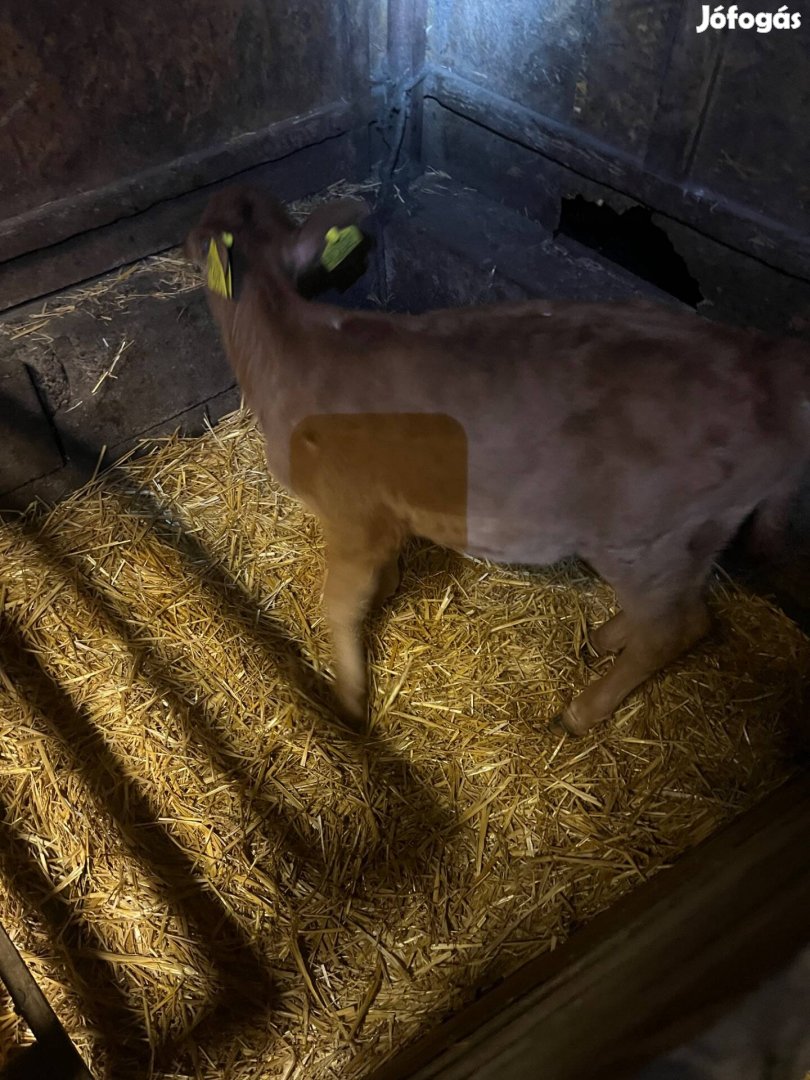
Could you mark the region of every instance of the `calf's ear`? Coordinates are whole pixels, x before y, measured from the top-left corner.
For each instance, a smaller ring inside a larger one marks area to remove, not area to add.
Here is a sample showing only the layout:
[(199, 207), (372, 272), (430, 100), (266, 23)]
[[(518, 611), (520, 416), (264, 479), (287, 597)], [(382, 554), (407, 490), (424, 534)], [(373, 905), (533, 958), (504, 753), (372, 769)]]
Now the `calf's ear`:
[(235, 299), (231, 250), (233, 246), (233, 233), (221, 230), (215, 230), (210, 227), (199, 226), (190, 233), (183, 248), (186, 256), (198, 272), (205, 275), (205, 282), (209, 290), (228, 299)]
[(333, 269), (363, 238), (357, 227), (370, 215), (370, 208), (364, 200), (357, 198), (343, 198), (317, 207), (308, 218), (292, 235), (287, 243), (286, 260), (289, 269), (296, 280), (321, 263), (326, 269)]
[(210, 243), (215, 234), (212, 229), (197, 225), (188, 235), (183, 246), (183, 250), (185, 257), (198, 272), (202, 272), (206, 267), (207, 260)]
[(199, 270), (199, 239), (197, 235), (198, 230), (195, 227), (186, 237), (182, 248), (184, 257), (195, 269)]

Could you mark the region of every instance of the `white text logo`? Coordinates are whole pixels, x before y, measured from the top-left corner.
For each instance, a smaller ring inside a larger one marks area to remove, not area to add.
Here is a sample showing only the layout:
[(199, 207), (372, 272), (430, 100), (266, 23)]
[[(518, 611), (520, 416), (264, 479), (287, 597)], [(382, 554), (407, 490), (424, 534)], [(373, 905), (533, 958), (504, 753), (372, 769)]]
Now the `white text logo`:
[(759, 33), (768, 33), (773, 29), (779, 30), (798, 29), (801, 25), (801, 13), (789, 13), (787, 4), (779, 8), (777, 13), (761, 12), (755, 14), (750, 12), (740, 12), (737, 5), (731, 5), (726, 12), (724, 5), (718, 5), (712, 10), (711, 5), (702, 5), (702, 21), (696, 28), (696, 33), (702, 33), (709, 28), (716, 30), (739, 28), (745, 30), (755, 29)]

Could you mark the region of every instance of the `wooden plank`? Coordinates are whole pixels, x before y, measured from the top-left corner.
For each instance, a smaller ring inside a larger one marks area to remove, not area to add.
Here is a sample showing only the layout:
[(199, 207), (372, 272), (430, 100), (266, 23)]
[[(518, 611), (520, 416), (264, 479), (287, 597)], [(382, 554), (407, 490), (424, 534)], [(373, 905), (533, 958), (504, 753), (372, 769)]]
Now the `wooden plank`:
[(352, 103), (336, 102), (305, 115), (275, 123), (258, 132), (247, 134), (171, 161), (104, 187), (56, 201), (0, 223), (0, 261), (7, 261), (45, 246), (55, 244), (89, 230), (135, 218), (159, 202), (179, 197), (191, 190), (206, 186), (262, 164), (279, 160), (307, 147), (371, 123), (375, 109), (369, 94)]
[(379, 198), (389, 210), (392, 197), (391, 179), (387, 170), (407, 166), (407, 177), (412, 178), (422, 171), (421, 156), (423, 95), (421, 85), (417, 81), (423, 73), (427, 46), (427, 0), (387, 0), (387, 34), (385, 68), (385, 118), (383, 128), (387, 148), (384, 181)]
[(690, 181), (756, 207), (766, 207), (775, 216), (788, 221), (805, 236), (810, 235), (810, 127), (806, 120), (810, 89), (810, 27), (804, 24), (798, 31), (726, 35), (726, 44), (690, 164)]
[(280, 199), (287, 200), (311, 194), (339, 179), (359, 180), (367, 177), (367, 127), (361, 127), (353, 132), (339, 133), (273, 161), (242, 172), (175, 198), (160, 201), (139, 213), (124, 217), (102, 228), (93, 229), (59, 243), (0, 264), (0, 311), (74, 284), (180, 243), (199, 216), (213, 191), (231, 182), (250, 182), (268, 186)]
[(650, 140), (655, 134), (656, 97), (671, 50), (674, 28), (685, 6), (681, 0), (603, 0), (594, 6), (594, 18), (585, 46), (581, 51), (580, 67), (569, 119), (572, 126), (623, 150), (639, 161), (643, 159)]
[(590, 923), (557, 952), (534, 960), (376, 1071), (368, 1080), (574, 1080), (597, 1075), (603, 1080), (626, 1077), (652, 1057), (684, 1040), (716, 1018), (722, 1006), (751, 990), (790, 959), (810, 938), (807, 914), (810, 903), (810, 772), (803, 772)]
[(430, 60), (471, 83), (487, 87), (489, 91), (522, 102), (529, 109), (563, 123), (570, 122), (578, 94), (593, 35), (599, 35), (602, 12), (608, 0), (555, 0), (551, 2), (529, 3), (512, 0), (439, 0), (430, 17), (432, 26)]
[[(4, 340), (0, 342), (0, 406), (2, 450), (0, 454), (0, 493), (40, 478), (62, 466), (63, 460), (50, 422), (42, 407), (28, 368), (15, 358), (13, 350), (19, 343), (13, 342), (7, 344)], [(3, 354), (8, 348), (8, 360)]]
[(543, 156), (511, 140), (500, 137), (444, 109), (434, 101), (426, 100), (424, 108), (424, 158), (433, 167), (453, 177), (462, 177), (477, 192), (526, 214), (551, 231), (559, 225), (562, 194), (560, 180), (562, 170)]
[(432, 73), (426, 84), (426, 94), (448, 109), (485, 128), (539, 152), (551, 160), (653, 208), (773, 267), (810, 280), (810, 238), (804, 233), (740, 203), (735, 202), (693, 183), (683, 183), (649, 171), (633, 157), (592, 137), (573, 130), (570, 126), (550, 119), (442, 69)]
[(362, 178), (369, 176), (372, 168), (371, 137), (371, 127), (378, 114), (377, 89), (373, 86), (372, 69), (371, 41), (373, 16), (376, 12), (377, 0), (339, 0), (340, 17), (342, 32), (342, 47), (347, 57), (348, 79), (345, 104), (353, 105), (358, 110), (348, 130), (355, 147), (355, 155)]
[[(425, 70), (427, 47), (428, 0), (406, 0), (409, 10), (409, 20), (404, 29), (410, 46), (405, 57), (405, 68), (401, 70), (399, 78), (406, 78), (411, 81)], [(422, 154), (422, 139), (424, 95), (420, 83), (410, 91), (409, 127), (405, 148), (408, 158), (413, 163), (412, 173), (417, 174), (423, 171), (425, 164)], [(404, 0), (394, 0), (401, 4)]]
[(425, 59), (426, 37), (427, 0), (388, 0), (387, 36), (388, 68), (389, 77), (395, 81), (406, 79), (420, 69)]
[(38, 1042), (48, 1049), (52, 1064), (59, 1062), (60, 1069), (59, 1074), (66, 1080), (93, 1080), (91, 1075), (47, 1000), (40, 989), (2, 925), (0, 925), (0, 977), (5, 985), (17, 1011), (25, 1020)]
[(687, 176), (711, 101), (727, 38), (725, 34), (707, 33), (698, 36), (695, 31), (697, 9), (684, 3), (662, 82), (647, 149), (645, 164), (649, 171), (681, 180)]
[[(121, 4), (119, 0), (74, 0), (68, 4), (6, 0), (0, 11), (0, 39), (4, 46), (2, 123), (0, 127), (0, 180), (3, 192), (2, 218), (36, 213), (36, 209), (119, 183), (127, 190), (127, 178), (167, 163), (169, 176), (174, 163), (228, 142), (238, 150), (240, 138), (292, 117), (305, 117), (334, 103), (355, 100), (342, 9), (331, 0), (308, 0), (305, 17), (297, 17), (286, 5), (245, 0), (194, 0), (181, 4)], [(158, 192), (161, 199), (198, 185), (193, 175), (184, 188)], [(65, 238), (64, 234), (37, 242), (34, 247)], [(120, 213), (131, 212), (124, 202)]]

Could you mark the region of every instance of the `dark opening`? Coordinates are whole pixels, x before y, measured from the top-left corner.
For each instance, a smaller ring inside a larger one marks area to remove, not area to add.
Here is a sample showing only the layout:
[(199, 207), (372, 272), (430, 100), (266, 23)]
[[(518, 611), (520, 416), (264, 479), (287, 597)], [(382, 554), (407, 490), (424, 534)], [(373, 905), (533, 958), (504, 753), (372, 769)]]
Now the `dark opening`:
[(691, 306), (697, 306), (703, 299), (698, 283), (691, 275), (684, 260), (675, 250), (665, 231), (653, 223), (651, 211), (637, 206), (620, 213), (606, 205), (602, 205), (578, 196), (562, 199), (560, 222), (557, 232), (593, 249), (633, 273)]

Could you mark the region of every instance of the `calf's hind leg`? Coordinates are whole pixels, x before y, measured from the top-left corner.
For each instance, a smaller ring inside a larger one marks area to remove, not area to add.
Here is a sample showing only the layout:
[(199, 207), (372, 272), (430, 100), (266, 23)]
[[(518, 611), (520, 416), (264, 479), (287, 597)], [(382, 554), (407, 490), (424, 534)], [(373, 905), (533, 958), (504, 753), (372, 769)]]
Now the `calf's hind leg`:
[(605, 622), (591, 632), (589, 636), (590, 644), (599, 656), (620, 652), (626, 647), (629, 629), (627, 617), (624, 611), (619, 611)]
[(695, 644), (708, 631), (710, 619), (702, 596), (694, 595), (673, 600), (656, 608), (625, 603), (623, 621), (625, 644), (610, 671), (594, 681), (572, 701), (552, 723), (553, 729), (581, 736), (600, 721), (609, 718), (623, 700), (651, 676)]
[(705, 584), (715, 555), (724, 545), (739, 523), (736, 513), (716, 520), (707, 520), (695, 528), (668, 533), (643, 548), (626, 548), (622, 558), (590, 560), (603, 577), (615, 587), (622, 611), (595, 632), (595, 646), (607, 650), (622, 649), (609, 672), (594, 681), (568, 705), (552, 723), (553, 729), (575, 735), (583, 734), (601, 720), (609, 718), (621, 702), (652, 675), (686, 651), (708, 632), (710, 620), (704, 597)]

